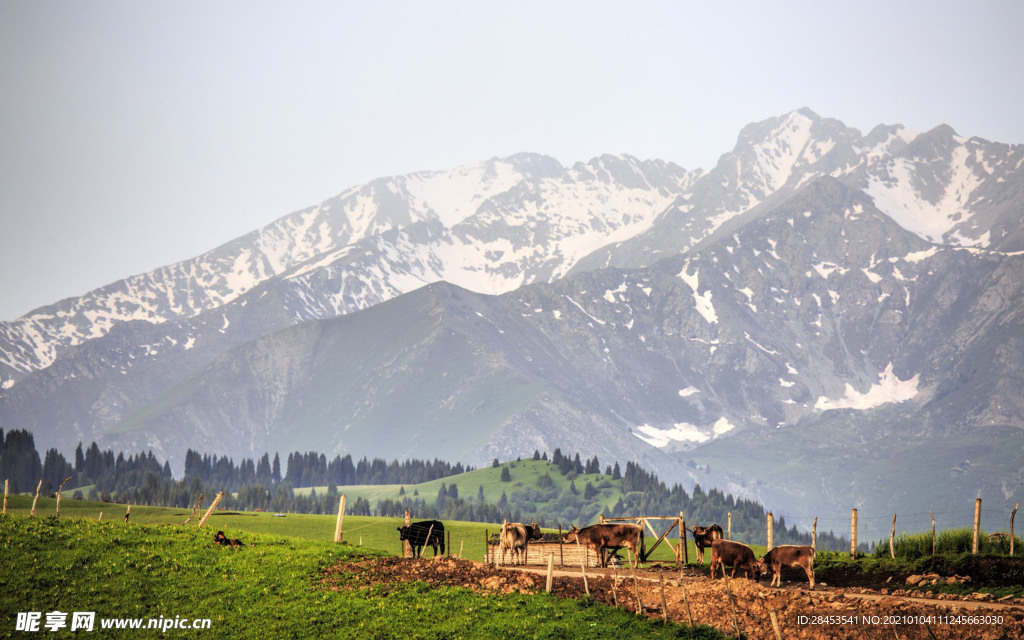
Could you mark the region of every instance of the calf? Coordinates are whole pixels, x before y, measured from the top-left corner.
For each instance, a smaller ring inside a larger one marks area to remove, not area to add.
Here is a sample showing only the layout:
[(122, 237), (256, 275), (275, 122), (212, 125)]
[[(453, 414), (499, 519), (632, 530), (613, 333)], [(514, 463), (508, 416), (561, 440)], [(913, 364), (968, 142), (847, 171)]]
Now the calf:
[(526, 558), (529, 539), (540, 540), (542, 536), (539, 525), (535, 523), (528, 525), (504, 522), (500, 532), (499, 541), (501, 552), (501, 563), (505, 564), (505, 554), (509, 551), (514, 563), (526, 564)]
[(400, 541), (409, 541), (413, 551), (413, 557), (420, 558), (423, 546), (432, 546), (435, 558), (438, 554), (438, 545), (442, 556), (445, 552), (444, 531), (444, 525), (439, 520), (415, 522), (409, 525), (397, 528), (400, 534)]
[(746, 577), (749, 577), (750, 572), (754, 572), (754, 577), (757, 578), (757, 563), (753, 551), (749, 546), (736, 542), (716, 538), (711, 545), (712, 553), (710, 571), (711, 578), (715, 579), (718, 566), (722, 565), (724, 570), (724, 565), (732, 566), (731, 577), (735, 578), (737, 570), (743, 570)]
[(698, 563), (703, 565), (704, 559), (704, 550), (712, 545), (713, 540), (724, 538), (724, 533), (722, 527), (717, 524), (713, 524), (709, 527), (703, 527), (695, 525), (691, 527), (698, 556)]
[(815, 581), (813, 569), (813, 564), (816, 553), (815, 548), (808, 546), (782, 545), (773, 548), (764, 555), (757, 563), (757, 571), (762, 574), (770, 570), (773, 574), (771, 586), (781, 586), (781, 567), (786, 566), (801, 566), (809, 579), (810, 588), (814, 588)]
[(632, 551), (635, 562), (634, 566), (638, 566), (645, 552), (644, 532), (642, 526), (631, 524), (596, 524), (580, 529), (572, 527), (566, 536), (565, 543), (577, 542), (598, 554), (602, 567), (607, 567), (607, 559), (603, 551), (605, 549), (618, 549), (625, 547)]

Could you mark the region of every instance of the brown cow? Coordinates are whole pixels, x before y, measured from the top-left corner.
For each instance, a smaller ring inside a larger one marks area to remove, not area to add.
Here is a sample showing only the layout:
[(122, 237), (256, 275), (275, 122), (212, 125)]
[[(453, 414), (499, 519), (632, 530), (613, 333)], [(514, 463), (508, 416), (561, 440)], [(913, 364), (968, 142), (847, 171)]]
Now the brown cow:
[(540, 526), (535, 523), (528, 525), (504, 522), (501, 529), (499, 539), (501, 554), (501, 563), (505, 565), (505, 556), (506, 552), (510, 553), (514, 564), (526, 564), (526, 557), (529, 540), (542, 540), (542, 534), (540, 530)]
[(574, 525), (567, 534), (565, 539), (566, 543), (578, 542), (582, 545), (598, 554), (602, 567), (607, 567), (607, 559), (603, 551), (605, 549), (618, 549), (625, 547), (632, 551), (635, 562), (634, 566), (638, 566), (642, 556), (646, 554), (643, 528), (639, 525), (631, 524), (596, 524), (578, 530)]
[(709, 527), (703, 527), (695, 525), (690, 528), (693, 534), (694, 541), (698, 556), (698, 563), (703, 565), (704, 559), (704, 549), (710, 547), (714, 540), (724, 538), (724, 533), (722, 527), (717, 524), (713, 524)]
[(749, 577), (750, 572), (754, 572), (755, 580), (757, 576), (757, 563), (753, 551), (749, 546), (736, 542), (721, 539), (713, 540), (711, 545), (712, 553), (710, 569), (710, 575), (713, 580), (716, 576), (716, 572), (719, 565), (723, 565), (728, 565), (732, 566), (731, 577), (735, 578), (737, 570), (743, 570), (746, 577)]
[(815, 581), (813, 569), (813, 564), (816, 553), (815, 548), (808, 546), (782, 545), (773, 548), (764, 555), (757, 563), (757, 571), (762, 574), (770, 570), (773, 574), (771, 586), (781, 586), (781, 567), (786, 566), (801, 566), (809, 579), (810, 587), (814, 588)]

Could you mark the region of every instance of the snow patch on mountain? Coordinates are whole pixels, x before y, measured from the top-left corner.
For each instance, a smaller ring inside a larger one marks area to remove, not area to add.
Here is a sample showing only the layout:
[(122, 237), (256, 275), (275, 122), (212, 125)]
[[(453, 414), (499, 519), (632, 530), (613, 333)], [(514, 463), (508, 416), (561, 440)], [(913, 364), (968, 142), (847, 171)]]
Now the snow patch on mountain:
[(647, 424), (638, 426), (633, 435), (654, 447), (663, 448), (674, 442), (702, 443), (708, 441), (711, 437), (700, 430), (697, 426), (687, 423), (677, 423), (669, 429), (660, 429)]
[(814, 406), (814, 410), (823, 411), (838, 409), (847, 409), (866, 410), (890, 403), (900, 403), (913, 399), (918, 393), (919, 373), (907, 380), (900, 380), (893, 372), (893, 364), (889, 363), (885, 370), (879, 376), (879, 383), (873, 385), (864, 393), (859, 392), (847, 382), (845, 395), (835, 401), (824, 396), (818, 398)]
[(674, 443), (703, 443), (722, 435), (734, 429), (735, 425), (731, 424), (728, 419), (721, 417), (711, 427), (710, 434), (693, 424), (684, 422), (675, 423), (672, 427), (665, 429), (660, 429), (649, 424), (644, 424), (636, 427), (633, 435), (650, 445), (659, 448), (665, 448)]
[(709, 289), (702, 294), (699, 293), (699, 269), (696, 269), (692, 275), (688, 273), (689, 261), (687, 261), (678, 275), (678, 277), (684, 281), (691, 290), (695, 303), (695, 308), (700, 315), (710, 324), (716, 324), (719, 320), (715, 309), (711, 301), (712, 297), (712, 293)]
[[(958, 226), (973, 215), (972, 206), (976, 190), (982, 185), (987, 177), (983, 169), (975, 170), (976, 164), (968, 162), (971, 151), (967, 146), (961, 145), (952, 149), (948, 163), (949, 177), (940, 195), (931, 197), (921, 192), (919, 185), (922, 171), (919, 159), (894, 158), (881, 170), (869, 176), (863, 191), (874, 200), (876, 207), (906, 229), (931, 242), (940, 242)], [(980, 234), (975, 238), (968, 237), (961, 233), (955, 233), (950, 238), (963, 246), (987, 246), (989, 239), (988, 234)]]

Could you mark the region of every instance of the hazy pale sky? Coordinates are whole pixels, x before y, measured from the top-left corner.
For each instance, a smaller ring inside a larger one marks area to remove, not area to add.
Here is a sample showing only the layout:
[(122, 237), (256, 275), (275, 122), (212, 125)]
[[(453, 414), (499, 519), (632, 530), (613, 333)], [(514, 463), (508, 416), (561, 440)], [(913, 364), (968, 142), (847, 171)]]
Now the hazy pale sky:
[(605, 153), (669, 160), (688, 168), (711, 168), (733, 145), (742, 126), (805, 106), (866, 132), (878, 124), (901, 124), (921, 132), (946, 123), (963, 135), (1024, 144), (1023, 2), (1015, 1), (947, 1), (601, 2), (356, 2), (172, 0), (0, 0), (0, 320), (11, 320), (37, 307), (200, 254), (283, 216), (379, 176), (444, 169), (523, 151), (550, 154), (566, 165)]

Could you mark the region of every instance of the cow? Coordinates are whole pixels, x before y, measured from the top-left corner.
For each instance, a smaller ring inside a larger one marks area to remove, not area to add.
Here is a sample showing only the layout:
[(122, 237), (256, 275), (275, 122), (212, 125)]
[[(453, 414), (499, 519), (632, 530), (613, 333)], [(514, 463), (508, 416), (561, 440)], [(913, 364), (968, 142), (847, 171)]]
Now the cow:
[(244, 546), (240, 539), (231, 539), (227, 538), (223, 531), (217, 531), (214, 537), (214, 542), (223, 546), (238, 547)]
[(769, 550), (757, 563), (757, 569), (762, 575), (770, 570), (773, 574), (771, 586), (781, 586), (781, 567), (786, 566), (801, 566), (809, 579), (810, 587), (814, 588), (815, 580), (813, 568), (813, 564), (816, 552), (812, 546), (780, 545)]
[(438, 554), (438, 545), (442, 556), (445, 552), (444, 527), (440, 521), (432, 520), (417, 522), (397, 528), (400, 534), (400, 541), (409, 541), (413, 551), (413, 557), (420, 558), (423, 546), (432, 546), (435, 558)]
[(539, 540), (543, 537), (539, 526), (535, 523), (528, 525), (504, 522), (500, 532), (499, 541), (501, 552), (501, 563), (505, 565), (505, 556), (506, 552), (510, 553), (514, 563), (526, 564), (527, 549), (529, 540)]
[(743, 570), (746, 577), (753, 571), (755, 580), (758, 576), (757, 572), (758, 568), (754, 553), (749, 546), (736, 542), (716, 538), (711, 544), (712, 554), (711, 558), (710, 573), (711, 578), (715, 579), (718, 566), (722, 565), (724, 573), (724, 565), (732, 566), (731, 577), (735, 578), (737, 570)]
[(704, 559), (704, 550), (710, 546), (714, 540), (724, 538), (724, 533), (722, 527), (717, 524), (713, 524), (709, 527), (704, 527), (695, 525), (690, 528), (693, 534), (694, 541), (697, 552), (698, 563), (703, 565)]
[(643, 527), (635, 524), (596, 524), (580, 529), (573, 526), (567, 534), (564, 541), (568, 543), (577, 542), (598, 554), (602, 567), (607, 567), (607, 558), (604, 553), (604, 549), (618, 549), (625, 547), (632, 551), (634, 558), (634, 566), (638, 566), (641, 559), (646, 553)]

